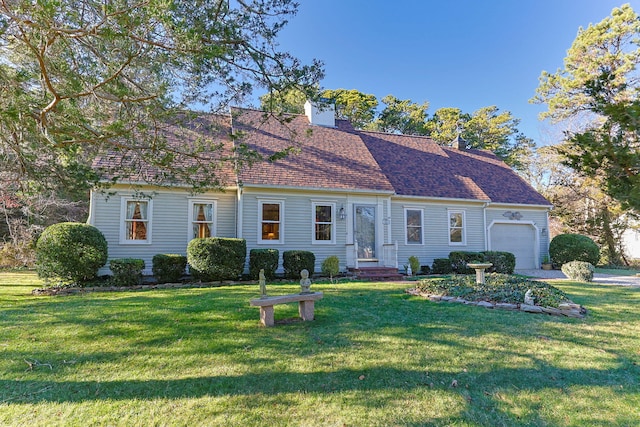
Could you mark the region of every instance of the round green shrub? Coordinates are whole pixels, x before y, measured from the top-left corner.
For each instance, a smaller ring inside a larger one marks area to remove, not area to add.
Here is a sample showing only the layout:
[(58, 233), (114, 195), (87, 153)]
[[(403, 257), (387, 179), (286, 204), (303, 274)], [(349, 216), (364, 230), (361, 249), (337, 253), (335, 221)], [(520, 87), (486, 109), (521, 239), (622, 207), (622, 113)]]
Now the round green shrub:
[(451, 261), (449, 258), (436, 258), (433, 262), (431, 270), (432, 274), (449, 274), (453, 272), (453, 269)]
[(66, 222), (52, 225), (46, 228), (38, 240), (36, 246), (36, 270), (40, 278), (47, 280), (54, 279), (77, 284), (83, 284), (95, 278), (99, 269), (106, 264), (108, 256), (107, 241), (101, 232), (96, 228), (87, 224)]
[(333, 255), (326, 258), (322, 263), (321, 267), (323, 274), (330, 277), (330, 280), (339, 273), (339, 257)]
[(152, 271), (155, 278), (157, 279), (158, 283), (167, 283), (178, 282), (183, 275), (185, 271), (187, 263), (187, 257), (179, 254), (156, 254), (152, 259)]
[(597, 265), (600, 256), (600, 252), (596, 243), (590, 238), (586, 236), (577, 234), (562, 234), (554, 237), (550, 243), (549, 249), (549, 253), (553, 263), (560, 266), (571, 261), (582, 261), (587, 262), (593, 265)]
[(191, 273), (195, 279), (203, 281), (237, 280), (243, 272), (246, 259), (246, 243), (245, 239), (210, 237), (208, 238), (197, 238), (190, 241), (187, 247), (187, 255)]
[(497, 251), (484, 251), (480, 253), (484, 254), (484, 262), (494, 264), (486, 271), (490, 273), (513, 274), (515, 267), (516, 262), (516, 258), (514, 254), (509, 252)]
[(311, 251), (295, 250), (283, 251), (283, 265), (285, 278), (290, 279), (300, 279), (300, 273), (303, 269), (307, 269), (310, 277), (314, 274), (315, 268), (315, 256)]
[(484, 262), (485, 258), (483, 254), (478, 252), (460, 251), (452, 251), (449, 255), (449, 259), (452, 266), (453, 272), (459, 274), (475, 274), (475, 270), (467, 266), (467, 264), (472, 263), (480, 263)]
[(109, 264), (110, 269), (113, 274), (111, 281), (115, 286), (135, 286), (142, 283), (142, 273), (145, 267), (145, 263), (143, 259), (127, 258), (121, 258), (117, 259), (112, 259)]
[(260, 270), (263, 268), (266, 280), (273, 280), (276, 276), (276, 271), (278, 267), (279, 259), (279, 251), (276, 249), (259, 248), (261, 249), (251, 249), (249, 256), (249, 275), (252, 280), (258, 280)]
[(592, 282), (595, 270), (593, 265), (587, 262), (581, 261), (571, 261), (562, 265), (561, 270), (569, 279), (574, 280), (585, 282)]

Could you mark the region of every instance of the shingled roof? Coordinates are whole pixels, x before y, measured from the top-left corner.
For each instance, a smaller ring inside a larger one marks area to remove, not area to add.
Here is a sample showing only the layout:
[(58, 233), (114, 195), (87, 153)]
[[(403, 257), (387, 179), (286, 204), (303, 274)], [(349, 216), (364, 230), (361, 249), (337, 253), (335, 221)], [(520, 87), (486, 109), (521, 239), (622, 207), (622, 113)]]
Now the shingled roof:
[[(377, 192), (416, 197), (473, 200), (500, 203), (550, 206), (552, 205), (509, 167), (492, 153), (484, 150), (460, 149), (440, 146), (428, 137), (381, 133), (355, 130), (347, 120), (336, 120), (336, 127), (311, 125), (306, 115), (287, 115), (279, 117), (256, 110), (233, 108), (230, 117), (205, 115), (186, 130), (167, 129), (167, 140), (175, 144), (186, 144), (201, 137), (212, 138), (227, 148), (238, 141), (259, 153), (266, 159), (282, 150), (291, 149), (291, 154), (278, 160), (258, 162), (250, 166), (246, 165), (238, 172), (237, 181), (247, 186)], [(121, 163), (116, 152), (95, 160), (94, 165)], [(220, 171), (225, 182), (232, 183), (236, 178), (230, 164)], [(211, 123), (221, 124), (213, 134), (198, 135), (208, 129), (212, 129)], [(234, 142), (227, 136), (232, 133), (236, 136)], [(151, 169), (149, 173), (159, 172)]]

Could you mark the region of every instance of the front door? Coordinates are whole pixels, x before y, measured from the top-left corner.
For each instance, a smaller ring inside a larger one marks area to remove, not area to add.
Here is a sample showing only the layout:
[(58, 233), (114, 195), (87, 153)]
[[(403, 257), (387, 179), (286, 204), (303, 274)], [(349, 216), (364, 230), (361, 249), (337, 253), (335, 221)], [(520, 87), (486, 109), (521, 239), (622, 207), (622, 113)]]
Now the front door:
[(358, 259), (363, 260), (372, 260), (376, 259), (376, 206), (372, 205), (355, 205), (354, 208), (355, 212), (354, 219), (354, 234), (358, 249)]

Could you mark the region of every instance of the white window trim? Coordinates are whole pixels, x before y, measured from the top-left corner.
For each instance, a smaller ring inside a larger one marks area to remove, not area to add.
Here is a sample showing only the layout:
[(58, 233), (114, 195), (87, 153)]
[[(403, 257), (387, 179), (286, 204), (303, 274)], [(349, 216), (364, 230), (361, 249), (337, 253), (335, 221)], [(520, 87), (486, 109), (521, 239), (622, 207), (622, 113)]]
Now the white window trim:
[[(312, 202), (312, 207), (311, 218), (312, 222), (311, 233), (312, 244), (325, 245), (336, 245), (336, 203), (330, 202), (316, 201), (318, 202)], [(331, 206), (331, 240), (316, 240), (315, 226), (316, 226), (316, 206)]]
[[(449, 209), (447, 215), (447, 220), (448, 240), (450, 246), (467, 246), (466, 240), (467, 236), (466, 235), (466, 213), (464, 210), (456, 209)], [(462, 214), (462, 242), (451, 242), (451, 223), (450, 219), (452, 214)]]
[[(404, 207), (404, 229), (405, 245), (424, 245), (425, 240), (424, 231), (424, 209), (415, 207)], [(420, 224), (421, 238), (421, 242), (417, 243), (418, 242), (408, 242), (408, 235), (407, 212), (410, 210), (415, 211), (419, 211), (421, 216), (420, 218), (421, 222)]]
[[(257, 239), (257, 243), (267, 245), (280, 245), (284, 244), (285, 240), (284, 233), (284, 213), (285, 205), (284, 200), (272, 199), (258, 199), (258, 210)], [(265, 204), (276, 204), (280, 205), (280, 236), (279, 240), (262, 240), (263, 206)]]
[[(153, 199), (142, 198), (131, 196), (122, 196), (121, 199), (120, 226), (120, 236), (119, 243), (123, 245), (150, 245), (152, 242), (152, 226), (153, 222), (152, 218), (153, 214)], [(147, 240), (130, 240), (126, 238), (127, 234), (126, 219), (126, 210), (127, 202), (131, 201), (139, 201), (147, 203)]]
[(195, 238), (193, 231), (193, 223), (194, 204), (213, 204), (212, 220), (211, 229), (212, 237), (217, 236), (217, 215), (218, 211), (217, 206), (217, 199), (189, 199), (188, 216), (188, 228), (187, 232), (188, 242)]

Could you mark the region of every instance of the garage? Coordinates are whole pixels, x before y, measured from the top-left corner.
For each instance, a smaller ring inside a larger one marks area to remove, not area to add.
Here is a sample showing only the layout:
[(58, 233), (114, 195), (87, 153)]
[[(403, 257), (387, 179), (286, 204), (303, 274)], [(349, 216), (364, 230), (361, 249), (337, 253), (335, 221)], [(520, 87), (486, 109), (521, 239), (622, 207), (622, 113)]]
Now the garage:
[(515, 223), (495, 223), (489, 228), (490, 249), (496, 251), (504, 251), (513, 253), (516, 258), (516, 269), (534, 269), (538, 268), (538, 263), (536, 259), (536, 247), (537, 243), (536, 234), (536, 230), (533, 225), (529, 224)]

